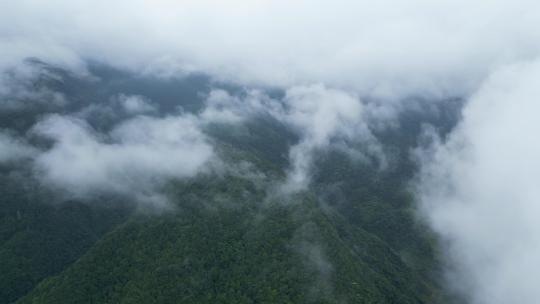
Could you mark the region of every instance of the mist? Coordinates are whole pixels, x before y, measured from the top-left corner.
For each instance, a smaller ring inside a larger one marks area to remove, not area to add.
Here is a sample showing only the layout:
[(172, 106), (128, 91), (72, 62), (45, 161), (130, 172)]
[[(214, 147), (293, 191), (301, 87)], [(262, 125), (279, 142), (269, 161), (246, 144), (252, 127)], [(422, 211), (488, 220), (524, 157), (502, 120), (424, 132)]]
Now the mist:
[(4, 132), (5, 133), (0, 133), (0, 164), (5, 163), (11, 162), (19, 160), (33, 156), (37, 151), (29, 145), (12, 135)]
[[(537, 287), (540, 264), (540, 226), (537, 219), (540, 197), (536, 172), (540, 171), (540, 145), (537, 138), (540, 84), (540, 5), (534, 1), (393, 1), (253, 1), (114, 1), (47, 1), (23, 0), (0, 3), (0, 113), (15, 120), (18, 128), (0, 128), (0, 165), (29, 161), (33, 172), (43, 184), (81, 198), (103, 193), (114, 193), (133, 197), (138, 202), (165, 207), (168, 201), (159, 190), (167, 180), (191, 178), (209, 169), (210, 164), (223, 161), (216, 152), (219, 147), (205, 130), (210, 124), (239, 125), (265, 114), (290, 129), (297, 138), (288, 147), (286, 155), (288, 163), (280, 186), (288, 195), (309, 188), (316, 154), (338, 147), (352, 150), (361, 145), (360, 154), (380, 159), (381, 164), (387, 158), (375, 131), (395, 127), (398, 114), (412, 105), (405, 101), (418, 98), (434, 104), (454, 99), (464, 100), (461, 119), (448, 135), (429, 127), (410, 156), (416, 160), (419, 170), (413, 183), (419, 217), (430, 225), (439, 238), (445, 266), (445, 286), (471, 303), (536, 303), (540, 295)], [(179, 104), (167, 113), (159, 100), (125, 91), (76, 109), (76, 102), (50, 86), (35, 85), (42, 78), (64, 79), (38, 65), (27, 65), (29, 59), (45, 62), (75, 77), (100, 81), (92, 72), (91, 65), (98, 63), (140, 77), (162, 80), (185, 79), (196, 74), (208, 77), (207, 91), (199, 92), (203, 107), (189, 112)], [(35, 120), (24, 124), (9, 113), (37, 112)]]
[(540, 127), (537, 117), (540, 69), (538, 60), (508, 66), (494, 72), (469, 101), (463, 111), (463, 119), (447, 141), (434, 144), (431, 151), (422, 156), (423, 170), (421, 174), (420, 191), (423, 212), (436, 232), (442, 236), (447, 248), (450, 271), (447, 279), (452, 288), (469, 298), (472, 303), (536, 303), (540, 294), (537, 287), (540, 258), (540, 227), (537, 218), (540, 196), (536, 174), (540, 165), (538, 157), (540, 146), (534, 132)]
[(436, 3), (421, 0), (405, 3), (389, 0), (376, 3), (361, 1), (352, 4), (347, 1), (330, 2), (324, 1), (266, 1), (222, 3), (217, 1), (184, 1), (180, 4), (166, 0), (150, 3), (143, 1), (80, 1), (76, 3), (60, 1), (45, 4), (32, 0), (1, 4), (2, 68), (12, 67), (25, 58), (35, 57), (83, 72), (86, 60), (96, 60), (140, 72), (166, 76), (197, 71), (208, 73), (220, 79), (244, 84), (285, 87), (315, 83), (323, 83), (330, 87), (353, 89), (364, 95), (398, 99), (404, 95), (457, 96), (472, 92), (487, 75), (498, 66), (518, 60), (534, 58), (540, 48), (539, 35), (534, 29), (538, 21), (537, 5), (531, 1), (486, 1), (472, 4), (467, 1), (444, 1)]
[(153, 204), (160, 205), (167, 203), (153, 191), (153, 187), (166, 178), (180, 178), (195, 175), (200, 169), (213, 156), (213, 151), (191, 117), (167, 117), (160, 119), (142, 116), (125, 121), (116, 127), (108, 134), (98, 134), (83, 121), (75, 118), (53, 115), (40, 122), (34, 127), (33, 132), (41, 136), (54, 140), (53, 148), (38, 155), (35, 160), (35, 165), (44, 181), (58, 187), (61, 187), (78, 196), (110, 191), (122, 194), (134, 194), (137, 199)]

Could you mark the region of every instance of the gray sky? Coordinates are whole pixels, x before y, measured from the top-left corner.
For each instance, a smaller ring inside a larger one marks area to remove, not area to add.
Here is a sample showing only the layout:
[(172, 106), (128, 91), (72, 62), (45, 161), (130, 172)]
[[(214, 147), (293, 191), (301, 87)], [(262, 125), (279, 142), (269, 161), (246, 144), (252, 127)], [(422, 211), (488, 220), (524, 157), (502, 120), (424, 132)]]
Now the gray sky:
[(225, 79), (249, 84), (288, 86), (321, 83), (329, 86), (354, 90), (360, 93), (391, 97), (406, 94), (431, 94), (453, 95), (472, 92), (488, 74), (501, 65), (534, 58), (540, 50), (540, 35), (536, 29), (540, 19), (538, 5), (536, 1), (428, 1), (424, 0), (402, 1), (391, 0), (371, 1), (283, 1), (210, 1), (206, 0), (168, 1), (20, 1), (5, 1), (0, 4), (0, 44), (2, 51), (0, 66), (9, 66), (28, 55), (76, 66), (83, 59), (95, 59), (136, 70), (164, 74), (194, 71), (203, 71)]

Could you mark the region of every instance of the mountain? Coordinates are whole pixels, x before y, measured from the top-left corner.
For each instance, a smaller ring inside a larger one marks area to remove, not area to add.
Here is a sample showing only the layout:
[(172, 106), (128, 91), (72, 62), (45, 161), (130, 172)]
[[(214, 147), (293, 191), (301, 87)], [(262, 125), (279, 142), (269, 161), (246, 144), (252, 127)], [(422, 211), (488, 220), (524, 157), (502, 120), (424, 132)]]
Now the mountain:
[[(224, 167), (235, 169), (219, 169), (200, 172), (195, 177), (170, 179), (158, 186), (168, 199), (168, 207), (164, 210), (137, 203), (129, 195), (105, 193), (88, 197), (75, 197), (49, 187), (37, 178), (35, 170), (25, 160), (2, 165), (0, 195), (0, 303), (444, 303), (448, 300), (439, 287), (440, 273), (435, 238), (416, 216), (414, 209), (414, 196), (408, 188), (417, 168), (409, 153), (416, 147), (424, 124), (434, 125), (443, 137), (454, 125), (458, 114), (457, 102), (440, 103), (442, 109), (401, 111), (396, 120), (397, 126), (379, 129), (372, 132), (388, 156), (385, 164), (375, 156), (357, 160), (338, 146), (315, 152), (311, 186), (292, 194), (279, 192), (279, 185), (285, 181), (289, 166), (288, 151), (300, 138), (291, 127), (268, 114), (258, 114), (235, 125), (219, 122), (207, 124), (204, 129)], [(97, 64), (90, 64), (89, 77), (81, 77), (36, 60), (30, 63), (40, 68), (40, 77), (30, 83), (31, 88), (44, 88), (61, 94), (70, 103), (62, 106), (44, 105), (23, 111), (1, 112), (1, 128), (28, 138), (28, 142), (44, 150), (53, 144), (33, 136), (31, 127), (47, 113), (80, 113), (93, 105), (109, 106), (121, 94), (140, 95), (160, 104), (154, 115), (164, 116), (179, 109), (187, 113), (199, 113), (204, 107), (204, 95), (216, 86), (233, 94), (243, 94), (242, 88), (213, 81), (203, 75), (169, 79), (145, 78)], [(108, 132), (124, 114), (116, 114), (111, 115), (99, 110), (86, 118), (94, 130)], [(282, 92), (268, 92), (279, 98)], [(22, 102), (34, 102), (31, 96)]]

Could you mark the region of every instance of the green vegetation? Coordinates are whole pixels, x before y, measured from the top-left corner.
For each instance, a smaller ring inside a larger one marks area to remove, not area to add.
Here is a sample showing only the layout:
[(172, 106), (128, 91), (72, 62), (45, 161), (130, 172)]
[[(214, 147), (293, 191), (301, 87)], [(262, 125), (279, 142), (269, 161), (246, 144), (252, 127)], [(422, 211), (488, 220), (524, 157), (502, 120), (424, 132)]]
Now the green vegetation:
[(17, 178), (0, 176), (0, 188), (2, 192), (0, 198), (0, 303), (11, 303), (21, 296), (29, 292), (38, 283), (46, 277), (59, 273), (68, 265), (74, 262), (82, 255), (100, 238), (115, 225), (125, 219), (129, 210), (118, 202), (108, 202), (98, 206), (92, 206), (75, 201), (71, 201), (56, 205), (52, 203), (55, 199), (53, 194), (44, 192), (34, 188), (29, 180), (24, 181)]
[(299, 195), (289, 201), (260, 202), (263, 196), (251, 182), (238, 178), (229, 177), (217, 180), (202, 179), (188, 184), (177, 184), (175, 197), (179, 207), (174, 213), (160, 215), (136, 215), (100, 240), (80, 259), (60, 275), (47, 279), (18, 303), (338, 303), (343, 302), (366, 303), (420, 303), (430, 298), (430, 290), (414, 272), (403, 263), (397, 254), (377, 237), (347, 224), (340, 216), (324, 213), (310, 194)]
[[(309, 190), (290, 196), (277, 194), (274, 187), (283, 180), (288, 163), (288, 148), (299, 140), (290, 130), (270, 117), (257, 117), (238, 125), (210, 125), (205, 129), (222, 161), (235, 170), (202, 174), (193, 179), (172, 181), (162, 188), (173, 206), (170, 210), (149, 210), (131, 203), (125, 198), (106, 195), (76, 200), (42, 187), (27, 167), (18, 164), (0, 169), (0, 304), (17, 303), (357, 303), (444, 303), (437, 282), (438, 265), (433, 236), (414, 216), (413, 198), (408, 190), (408, 184), (415, 171), (415, 165), (409, 158), (410, 149), (414, 147), (423, 122), (439, 123), (443, 134), (452, 126), (452, 114), (437, 120), (432, 114), (404, 113), (398, 123), (402, 127), (375, 132), (389, 156), (387, 167), (382, 167), (378, 159), (356, 160), (339, 150), (319, 151), (315, 158), (312, 184)], [(178, 104), (177, 96), (186, 111), (197, 111), (201, 104), (197, 92), (204, 91), (208, 84), (204, 77), (194, 77), (180, 83), (170, 79), (164, 83), (131, 77), (124, 73), (97, 66), (91, 72), (100, 76), (102, 83), (88, 82), (63, 75), (63, 81), (40, 80), (48, 87), (53, 86), (75, 102), (69, 106), (79, 110), (90, 104), (119, 93), (140, 94), (165, 102), (159, 106), (166, 113)], [(40, 111), (2, 115), (0, 125), (24, 134), (39, 117)], [(98, 129), (108, 129), (113, 122), (100, 118), (90, 122)]]

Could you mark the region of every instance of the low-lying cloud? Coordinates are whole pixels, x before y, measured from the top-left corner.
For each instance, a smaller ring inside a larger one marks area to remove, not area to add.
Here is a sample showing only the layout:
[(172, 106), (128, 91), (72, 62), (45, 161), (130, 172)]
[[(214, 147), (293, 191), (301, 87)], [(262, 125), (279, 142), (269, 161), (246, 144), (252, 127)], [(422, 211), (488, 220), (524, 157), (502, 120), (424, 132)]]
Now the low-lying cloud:
[(458, 292), (475, 304), (522, 303), (538, 303), (540, 292), (538, 288), (540, 263), (540, 224), (538, 220), (540, 209), (540, 191), (538, 173), (540, 169), (540, 143), (537, 138), (540, 122), (538, 118), (540, 89), (540, 61), (518, 63), (502, 68), (491, 75), (471, 99), (463, 111), (463, 120), (445, 143), (435, 143), (432, 151), (422, 156), (423, 169), (419, 189), (423, 212), (434, 230), (442, 236), (447, 254), (449, 269), (447, 282)]
[(29, 64), (27, 60), (26, 62), (16, 63), (8, 68), (4, 69), (0, 66), (0, 111), (13, 111), (26, 110), (38, 106), (44, 106), (61, 107), (66, 105), (67, 101), (64, 95), (48, 87), (38, 83), (39, 79), (47, 78), (50, 79), (57, 79), (58, 76), (39, 65), (35, 64)]
[(52, 148), (38, 155), (35, 159), (35, 164), (41, 178), (50, 185), (61, 188), (77, 196), (85, 196), (99, 192), (111, 192), (129, 195), (135, 194), (136, 198), (147, 203), (164, 204), (163, 198), (156, 194), (155, 188), (168, 179), (189, 177), (197, 174), (213, 155), (213, 149), (199, 129), (195, 118), (191, 116), (172, 116), (161, 118), (141, 116), (122, 122), (107, 134), (99, 134), (85, 122), (77, 118), (53, 115), (38, 123), (34, 128), (34, 133), (54, 141)]
[(101, 61), (114, 66), (163, 76), (193, 72), (204, 72), (223, 80), (256, 85), (287, 87), (317, 83), (331, 87), (351, 89), (361, 94), (387, 98), (399, 98), (405, 95), (458, 96), (473, 91), (491, 71), (501, 65), (535, 57), (540, 50), (540, 34), (536, 29), (540, 15), (537, 3), (529, 0), (507, 1), (492, 0), (472, 3), (468, 1), (432, 1), (417, 0), (405, 2), (392, 0), (372, 1), (273, 1), (235, 1), (231, 4), (212, 0), (181, 1), (159, 0), (151, 3), (144, 1), (57, 1), (45, 3), (33, 0), (2, 2), (0, 6), (0, 29), (1, 69), (15, 65), (26, 57), (35, 57), (83, 71), (86, 59)]
[(332, 139), (340, 138), (364, 141), (374, 140), (368, 128), (362, 119), (363, 107), (358, 97), (342, 91), (329, 89), (319, 85), (306, 87), (296, 87), (287, 91), (284, 99), (286, 108), (283, 116), (283, 120), (294, 127), (300, 134), (300, 142), (291, 148), (289, 154), (291, 165), (284, 188), (286, 192), (301, 190), (307, 188), (310, 181), (310, 175), (314, 154), (318, 150), (324, 149), (329, 146)]
[(8, 133), (4, 132), (0, 132), (0, 164), (7, 163), (14, 161), (30, 158), (35, 155), (37, 151), (32, 147), (20, 139)]
[[(245, 88), (241, 97), (222, 90), (212, 90), (201, 113), (158, 115), (159, 107), (150, 100), (138, 95), (119, 95), (108, 104), (92, 105), (80, 112), (49, 116), (33, 127), (33, 134), (52, 141), (50, 148), (38, 150), (4, 129), (0, 133), (0, 163), (31, 158), (44, 182), (82, 196), (101, 191), (132, 193), (143, 200), (161, 202), (155, 191), (163, 179), (190, 177), (200, 172), (214, 155), (214, 148), (200, 127), (208, 122), (239, 123), (257, 113), (265, 113), (293, 128), (300, 140), (289, 149), (290, 164), (285, 187), (294, 191), (308, 187), (314, 154), (338, 142), (359, 141), (377, 154), (378, 146), (370, 131), (372, 122), (387, 127), (408, 98), (438, 101), (454, 96), (468, 100), (458, 127), (445, 139), (438, 139), (418, 157), (422, 167), (417, 186), (423, 214), (448, 247), (449, 284), (473, 303), (537, 303), (540, 296), (536, 288), (540, 266), (540, 227), (537, 223), (539, 193), (538, 180), (540, 146), (536, 138), (540, 71), (540, 6), (536, 1), (392, 0), (371, 1), (275, 0), (222, 2), (209, 0), (53, 1), (19, 0), (0, 3), (0, 112), (30, 106), (24, 101), (33, 100), (59, 106), (69, 103), (63, 95), (28, 81), (45, 72), (21, 64), (31, 56), (83, 75), (88, 74), (87, 62), (97, 62), (152, 77), (177, 77), (200, 72), (215, 80)], [(103, 130), (89, 126), (91, 114), (107, 116), (110, 111), (123, 111), (116, 122)], [(284, 98), (270, 98), (267, 89), (278, 89)]]
[(207, 106), (201, 114), (202, 118), (208, 122), (239, 123), (262, 114), (271, 116), (279, 122), (291, 128), (299, 137), (299, 142), (290, 147), (289, 155), (290, 167), (287, 171), (286, 180), (280, 188), (285, 194), (307, 189), (309, 185), (313, 159), (317, 152), (322, 152), (333, 146), (333, 141), (348, 141), (362, 144), (367, 147), (363, 153), (380, 152), (379, 144), (371, 132), (364, 118), (364, 106), (358, 96), (353, 93), (342, 90), (331, 89), (319, 84), (308, 86), (295, 86), (286, 90), (283, 98), (278, 100), (272, 98), (260, 91), (255, 90), (247, 91), (244, 97), (232, 96), (227, 92), (222, 90), (215, 90), (211, 91), (206, 101)]
[(124, 112), (131, 115), (157, 112), (157, 108), (155, 104), (154, 104), (148, 99), (143, 96), (137, 95), (130, 95), (120, 94), (115, 100), (119, 103), (122, 108)]

